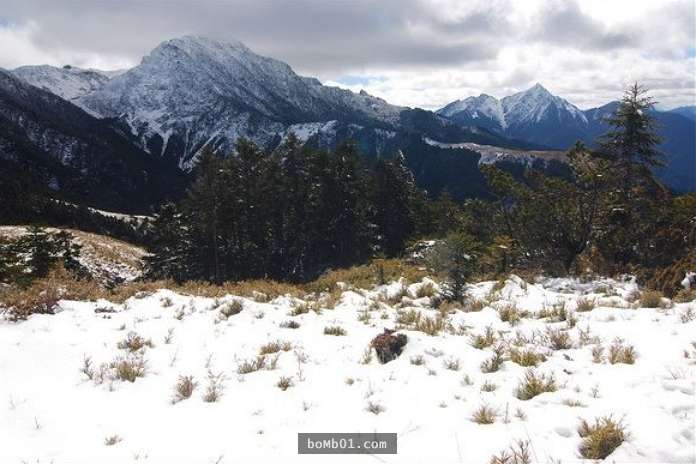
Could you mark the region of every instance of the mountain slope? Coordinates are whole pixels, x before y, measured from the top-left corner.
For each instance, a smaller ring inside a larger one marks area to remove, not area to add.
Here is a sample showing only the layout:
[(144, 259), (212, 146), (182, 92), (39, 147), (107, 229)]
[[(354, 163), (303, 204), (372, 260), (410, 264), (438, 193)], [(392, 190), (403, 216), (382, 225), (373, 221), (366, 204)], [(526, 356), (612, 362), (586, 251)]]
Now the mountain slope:
[(685, 106), (673, 109), (668, 112), (678, 114), (693, 120), (691, 121), (696, 121), (696, 106)]
[(70, 66), (60, 68), (47, 65), (38, 65), (36, 66), (23, 66), (10, 71), (16, 76), (24, 80), (30, 84), (53, 93), (68, 101), (73, 101), (84, 95), (99, 89), (109, 81), (110, 77), (105, 73), (94, 70), (88, 70)]
[(0, 161), (3, 167), (1, 179), (12, 180), (17, 177), (30, 179), (61, 197), (98, 207), (137, 211), (146, 210), (148, 205), (157, 203), (182, 188), (182, 175), (147, 156), (105, 121), (94, 118), (76, 106), (49, 92), (33, 86), (0, 68)]

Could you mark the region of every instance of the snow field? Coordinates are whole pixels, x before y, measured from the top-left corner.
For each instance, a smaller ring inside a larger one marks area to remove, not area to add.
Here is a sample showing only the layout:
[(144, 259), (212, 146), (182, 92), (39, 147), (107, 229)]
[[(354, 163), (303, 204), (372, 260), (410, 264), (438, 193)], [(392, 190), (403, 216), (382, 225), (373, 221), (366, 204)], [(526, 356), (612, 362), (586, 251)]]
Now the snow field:
[[(468, 289), (476, 311), (431, 308), (440, 286), (429, 280), (407, 286), (401, 281), (369, 290), (345, 290), (335, 309), (308, 310), (304, 301), (284, 296), (265, 303), (232, 296), (216, 299), (182, 295), (166, 290), (129, 299), (125, 303), (62, 301), (57, 315), (35, 315), (20, 323), (0, 322), (0, 461), (38, 463), (171, 463), (300, 462), (388, 462), (485, 463), (518, 440), (529, 440), (533, 462), (580, 462), (578, 423), (609, 415), (623, 422), (630, 437), (607, 458), (613, 462), (693, 462), (696, 458), (695, 418), (696, 322), (684, 316), (696, 303), (664, 304), (665, 308), (637, 308), (635, 282), (604, 279), (585, 283), (568, 279), (541, 279), (532, 284), (512, 276), (504, 282), (481, 282)], [(398, 455), (298, 456), (297, 432), (398, 432)], [(405, 327), (408, 342), (399, 358), (382, 366), (368, 349), (371, 338), (408, 320), (410, 310), (436, 322), (442, 314), (444, 329), (434, 336)], [(534, 351), (547, 357), (533, 371), (555, 378), (556, 389), (523, 401), (515, 392), (529, 369), (509, 360), (509, 348)], [(109, 364), (116, 359), (144, 360), (146, 373), (132, 382), (115, 379)], [(240, 366), (254, 364), (262, 346), (279, 340), (279, 352), (266, 354), (264, 368), (241, 375)], [(612, 344), (635, 349), (635, 364), (609, 363), (608, 357)], [(192, 376), (196, 385), (190, 398), (173, 403), (174, 389), (181, 376)], [(485, 374), (480, 367), (500, 344), (505, 347), (505, 360), (499, 370)], [(484, 404), (497, 413), (493, 424), (477, 424), (471, 417)], [(568, 333), (571, 348), (554, 350), (548, 336), (554, 333)], [(122, 343), (134, 334), (152, 343), (132, 353)], [(475, 337), (490, 331), (497, 341), (481, 350), (471, 345)], [(216, 402), (204, 402), (211, 378), (218, 379), (220, 397)], [(513, 324), (500, 320), (506, 309), (523, 316)], [(325, 335), (326, 327), (343, 327), (346, 335)], [(603, 346), (601, 363), (594, 362), (593, 348)], [(590, 311), (575, 311), (581, 302), (592, 302)], [(83, 371), (85, 357), (90, 360), (91, 381)], [(299, 328), (283, 328), (291, 320), (299, 323)], [(285, 391), (277, 385), (285, 377)]]

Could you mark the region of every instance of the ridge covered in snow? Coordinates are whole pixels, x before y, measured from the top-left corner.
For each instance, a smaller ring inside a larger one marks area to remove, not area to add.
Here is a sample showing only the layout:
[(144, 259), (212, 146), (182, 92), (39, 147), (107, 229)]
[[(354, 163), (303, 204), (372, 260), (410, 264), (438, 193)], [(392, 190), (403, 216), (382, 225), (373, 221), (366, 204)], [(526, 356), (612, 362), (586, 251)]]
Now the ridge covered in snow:
[(68, 101), (74, 101), (83, 96), (99, 89), (108, 82), (111, 77), (118, 74), (118, 72), (106, 72), (90, 69), (83, 69), (72, 66), (65, 66), (61, 68), (47, 65), (37, 65), (35, 66), (23, 66), (10, 71), (16, 76), (35, 86), (53, 93)]

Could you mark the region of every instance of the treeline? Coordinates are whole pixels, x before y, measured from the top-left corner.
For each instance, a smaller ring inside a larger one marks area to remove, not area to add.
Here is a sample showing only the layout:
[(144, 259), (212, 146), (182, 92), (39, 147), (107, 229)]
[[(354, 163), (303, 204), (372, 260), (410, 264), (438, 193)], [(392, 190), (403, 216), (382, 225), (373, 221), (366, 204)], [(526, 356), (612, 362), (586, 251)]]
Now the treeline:
[(686, 272), (696, 268), (696, 194), (674, 196), (653, 177), (653, 169), (663, 164), (665, 156), (655, 148), (660, 141), (650, 109), (655, 103), (637, 83), (627, 90), (615, 114), (608, 120), (611, 130), (599, 139), (597, 150), (590, 150), (579, 143), (568, 153), (568, 162), (572, 172), (571, 178), (545, 176), (539, 171), (528, 170), (520, 180), (492, 166), (486, 167), (484, 173), (496, 198), (491, 202), (469, 201), (458, 214), (460, 224), (432, 253), (432, 265), (450, 276), (453, 297), (461, 298), (464, 283), (473, 273), (500, 274), (519, 269), (554, 275), (593, 273), (608, 275), (631, 273), (668, 294), (675, 292)]
[(390, 160), (381, 159), (369, 164), (352, 143), (344, 143), (331, 152), (304, 147), (294, 136), (290, 136), (274, 153), (266, 153), (249, 141), (239, 140), (234, 155), (222, 160), (207, 149), (203, 152), (197, 167), (197, 177), (183, 202), (165, 205), (153, 221), (150, 239), (153, 256), (149, 261), (148, 275), (154, 278), (172, 278), (176, 280), (202, 279), (215, 282), (254, 278), (269, 278), (294, 281), (307, 281), (329, 268), (345, 267), (364, 262), (375, 255), (395, 256), (400, 254), (409, 238), (446, 228), (448, 215), (437, 208), (457, 208), (446, 195), (434, 205), (416, 185), (401, 153)]
[(25, 173), (16, 171), (19, 165), (13, 165), (7, 164), (0, 160), (0, 218), (0, 224), (7, 225), (32, 225), (44, 227), (59, 227), (79, 229), (83, 231), (106, 235), (136, 244), (144, 245), (147, 239), (146, 234), (149, 228), (146, 221), (127, 221), (99, 213), (84, 205), (76, 205), (51, 196), (56, 194), (49, 192), (40, 180), (32, 178)]

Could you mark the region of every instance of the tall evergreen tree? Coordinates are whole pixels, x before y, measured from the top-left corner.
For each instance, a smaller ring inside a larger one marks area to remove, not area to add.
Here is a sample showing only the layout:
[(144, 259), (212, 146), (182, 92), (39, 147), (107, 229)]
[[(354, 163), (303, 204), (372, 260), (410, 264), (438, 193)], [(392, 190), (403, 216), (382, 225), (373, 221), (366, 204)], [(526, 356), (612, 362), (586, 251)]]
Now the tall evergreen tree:
[(415, 204), (417, 192), (413, 175), (406, 165), (403, 154), (400, 150), (394, 158), (388, 161), (379, 159), (374, 170), (375, 186), (373, 195), (374, 219), (378, 229), (378, 239), (380, 247), (387, 256), (396, 256), (402, 252), (406, 241), (413, 234), (416, 225), (415, 218)]

